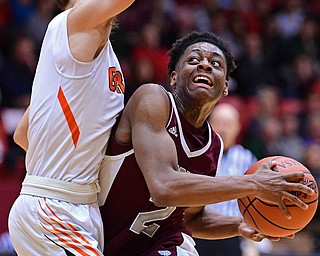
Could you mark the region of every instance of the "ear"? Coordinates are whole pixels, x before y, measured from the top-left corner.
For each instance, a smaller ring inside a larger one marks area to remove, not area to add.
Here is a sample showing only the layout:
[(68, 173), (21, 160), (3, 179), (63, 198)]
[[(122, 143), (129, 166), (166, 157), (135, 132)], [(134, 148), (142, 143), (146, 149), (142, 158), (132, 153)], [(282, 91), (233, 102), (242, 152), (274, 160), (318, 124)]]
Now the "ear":
[(172, 71), (170, 75), (170, 85), (174, 90), (176, 87), (177, 74), (176, 71)]
[(223, 96), (227, 96), (228, 94), (228, 81), (226, 81), (225, 84), (223, 92)]

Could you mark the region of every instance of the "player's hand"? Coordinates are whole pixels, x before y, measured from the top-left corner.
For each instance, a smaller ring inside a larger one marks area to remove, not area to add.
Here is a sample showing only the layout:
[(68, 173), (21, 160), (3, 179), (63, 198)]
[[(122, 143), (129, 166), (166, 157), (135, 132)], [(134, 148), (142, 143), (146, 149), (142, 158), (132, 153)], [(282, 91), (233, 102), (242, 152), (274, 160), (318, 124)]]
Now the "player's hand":
[(284, 203), (284, 199), (286, 199), (299, 207), (303, 209), (307, 209), (308, 205), (306, 204), (296, 196), (290, 192), (294, 192), (293, 191), (311, 195), (315, 192), (312, 189), (305, 185), (298, 182), (304, 178), (304, 173), (288, 173), (284, 174), (277, 172), (271, 170), (276, 167), (276, 161), (270, 161), (261, 165), (253, 175), (255, 180), (260, 188), (258, 195), (256, 196), (262, 200), (270, 203), (277, 204), (284, 215), (290, 220), (291, 217)]
[[(257, 232), (252, 235), (252, 240), (258, 242), (259, 242), (265, 238), (270, 239), (268, 240), (273, 241), (275, 242), (280, 240), (281, 238), (281, 237), (276, 237), (264, 235), (258, 232)], [(282, 237), (282, 238), (286, 238), (293, 239), (295, 236), (295, 234), (291, 234), (291, 235), (284, 237)]]
[[(249, 240), (255, 241), (256, 242), (260, 242), (264, 239), (266, 238), (272, 241), (279, 241), (280, 239), (280, 237), (276, 237), (268, 236), (256, 231), (243, 220), (240, 222), (239, 229), (239, 234), (243, 237)], [(293, 239), (295, 236), (295, 234), (293, 234), (288, 236), (285, 238)]]
[(238, 230), (240, 235), (245, 238), (249, 240), (252, 240), (256, 242), (260, 242), (261, 241), (265, 238), (267, 238), (267, 236), (265, 236), (262, 234), (256, 231), (243, 220), (240, 223)]

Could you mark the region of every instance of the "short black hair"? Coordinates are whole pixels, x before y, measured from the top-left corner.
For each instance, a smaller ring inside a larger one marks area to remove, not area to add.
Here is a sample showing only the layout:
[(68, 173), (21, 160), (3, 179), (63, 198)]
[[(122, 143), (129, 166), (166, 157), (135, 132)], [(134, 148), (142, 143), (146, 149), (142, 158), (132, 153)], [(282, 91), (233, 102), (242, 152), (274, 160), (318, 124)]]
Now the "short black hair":
[(200, 42), (207, 42), (212, 44), (218, 47), (223, 53), (226, 59), (227, 65), (227, 75), (226, 77), (228, 81), (230, 73), (236, 69), (235, 59), (231, 51), (229, 44), (211, 32), (201, 32), (193, 31), (182, 38), (177, 40), (173, 43), (172, 47), (168, 52), (169, 59), (168, 68), (169, 76), (175, 69), (177, 64), (187, 48), (191, 45)]

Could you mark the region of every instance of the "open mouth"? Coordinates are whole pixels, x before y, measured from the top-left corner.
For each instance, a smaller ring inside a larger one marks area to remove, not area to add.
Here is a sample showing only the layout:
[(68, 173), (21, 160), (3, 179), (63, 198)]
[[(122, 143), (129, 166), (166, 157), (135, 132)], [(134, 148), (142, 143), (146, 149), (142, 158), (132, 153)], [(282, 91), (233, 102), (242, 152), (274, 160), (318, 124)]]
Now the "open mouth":
[(199, 75), (197, 76), (193, 79), (194, 84), (195, 83), (199, 83), (208, 85), (208, 86), (212, 87), (212, 81), (207, 77), (200, 75)]

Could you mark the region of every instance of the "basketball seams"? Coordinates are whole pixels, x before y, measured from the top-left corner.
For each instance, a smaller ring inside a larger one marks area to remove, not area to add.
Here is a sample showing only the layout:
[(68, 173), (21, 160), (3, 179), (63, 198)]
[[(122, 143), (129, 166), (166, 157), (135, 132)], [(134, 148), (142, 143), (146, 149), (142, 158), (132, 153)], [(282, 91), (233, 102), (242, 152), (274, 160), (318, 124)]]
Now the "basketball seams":
[[(277, 237), (284, 237), (296, 233), (305, 227), (310, 222), (314, 215), (318, 204), (318, 188), (315, 180), (312, 174), (304, 165), (292, 158), (281, 156), (274, 157), (268, 157), (256, 162), (249, 168), (245, 174), (253, 174), (261, 163), (272, 160), (277, 160), (277, 166), (275, 171), (283, 174), (293, 172), (303, 172), (305, 176), (304, 180), (299, 181), (315, 190), (316, 193), (313, 196), (301, 194), (297, 196), (306, 203), (310, 207), (306, 211), (285, 199), (285, 204), (292, 216), (292, 219), (286, 219), (278, 207), (278, 205), (265, 202), (258, 198), (250, 198), (249, 196), (238, 199), (238, 203), (239, 209), (246, 222), (258, 231), (267, 235)], [(315, 186), (311, 186), (313, 182)]]
[[(258, 230), (260, 230), (255, 222), (254, 218), (252, 216), (250, 210), (249, 212), (249, 208), (252, 204), (252, 202), (251, 202), (246, 206), (242, 199), (239, 199), (239, 200), (242, 204), (243, 208), (243, 212), (239, 207), (241, 214), (245, 217), (247, 213), (250, 217), (250, 219), (252, 223), (247, 223), (249, 224), (256, 228)], [(249, 197), (247, 197), (245, 198), (249, 200), (247, 201), (250, 201)], [(247, 218), (244, 219), (248, 220)]]
[[(259, 227), (259, 226), (253, 217), (253, 213), (251, 213), (250, 208), (253, 208), (253, 212), (254, 211), (262, 218), (268, 223), (282, 230), (292, 231), (294, 233), (302, 229), (300, 228), (292, 228), (280, 226), (280, 225), (272, 221), (265, 216), (264, 215), (261, 211), (259, 211), (254, 203), (256, 201), (263, 204), (266, 203), (261, 200), (256, 198), (255, 197), (252, 201), (247, 195), (246, 199), (247, 199), (249, 203), (246, 205), (243, 200), (244, 199), (240, 199), (238, 200), (242, 203), (243, 209), (242, 211), (241, 209), (241, 214), (246, 217), (246, 220), (248, 220), (248, 214), (250, 217), (250, 219), (252, 223), (248, 223), (256, 227), (256, 229), (263, 233), (263, 228)], [(271, 205), (271, 204), (267, 206), (278, 207), (277, 205)]]
[[(279, 229), (280, 230), (274, 232), (289, 231), (293, 234), (297, 232), (303, 228), (299, 227), (300, 228), (287, 227), (281, 226), (281, 225), (274, 222), (269, 219), (261, 212), (260, 212), (255, 204), (254, 205), (255, 201), (258, 203), (265, 203), (259, 199), (255, 198), (252, 201), (249, 196), (245, 198), (250, 202), (246, 205), (243, 200), (244, 199), (239, 199), (244, 209), (240, 210), (242, 214), (248, 223), (250, 225), (251, 225), (257, 230), (262, 233), (264, 233), (264, 229), (263, 225), (258, 225), (257, 221), (253, 218), (254, 212), (258, 214), (261, 218), (265, 220), (265, 222), (273, 226), (274, 227)], [(265, 232), (266, 235), (275, 236), (277, 235), (272, 234), (266, 234)], [(271, 206), (278, 207), (277, 205), (269, 205)]]

